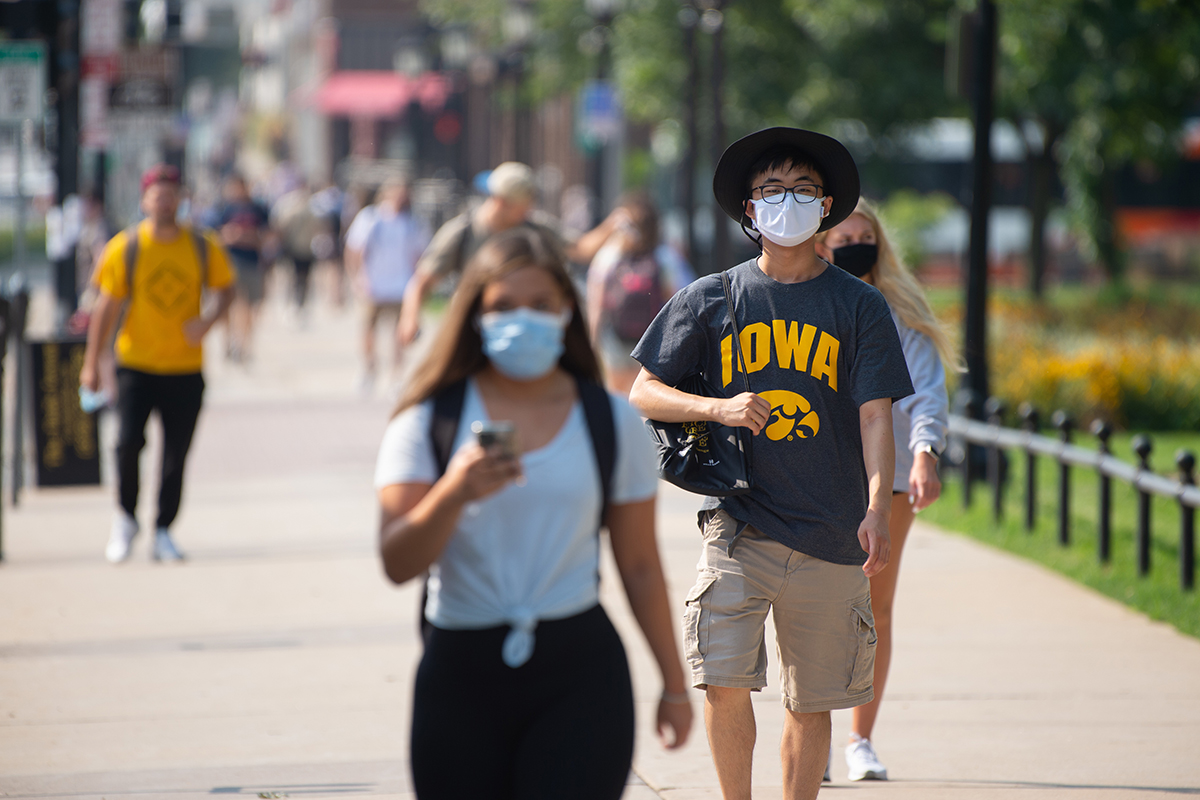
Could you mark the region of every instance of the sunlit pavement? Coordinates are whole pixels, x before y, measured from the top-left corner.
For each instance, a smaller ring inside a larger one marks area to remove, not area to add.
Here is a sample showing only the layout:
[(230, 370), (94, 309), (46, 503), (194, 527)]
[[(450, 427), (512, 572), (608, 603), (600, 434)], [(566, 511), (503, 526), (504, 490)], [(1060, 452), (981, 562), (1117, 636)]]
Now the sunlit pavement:
[[(3, 508), (5, 561), (0, 574), (0, 797), (193, 798), (217, 796), (412, 797), (406, 760), (411, 684), (419, 650), (415, 629), (418, 586), (391, 587), (382, 576), (375, 551), (376, 512), (371, 484), (376, 448), (389, 412), (385, 380), (369, 400), (356, 387), (359, 312), (318, 303), (307, 325), (299, 325), (275, 298), (264, 311), (256, 355), (245, 367), (223, 361), (220, 333), (210, 340), (207, 402), (188, 469), (183, 510), (174, 532), (189, 562), (165, 567), (149, 561), (149, 536), (141, 534), (130, 562), (114, 567), (102, 555), (114, 502), (112, 489), (28, 490), (17, 509)], [(838, 746), (825, 796), (913, 798), (1156, 798), (1200, 793), (1200, 645), (1036, 566), (918, 524), (907, 548), (896, 613), (896, 651), (888, 695), (874, 738), (891, 782), (851, 784)], [(639, 713), (637, 757), (626, 798), (719, 798), (701, 722), (701, 694), (694, 692), (697, 727), (683, 750), (665, 753), (652, 734), (652, 714), (661, 685), (607, 559), (604, 572), (605, 604), (623, 632), (633, 667)], [(694, 522), (697, 499), (665, 486), (660, 498), (660, 540), (676, 615), (692, 580), (700, 543)], [(757, 696), (756, 798), (781, 798), (778, 742), (783, 718), (771, 642), (769, 687)], [(834, 742), (846, 739), (849, 712), (834, 712)], [(143, 488), (142, 529), (152, 521), (152, 485)]]

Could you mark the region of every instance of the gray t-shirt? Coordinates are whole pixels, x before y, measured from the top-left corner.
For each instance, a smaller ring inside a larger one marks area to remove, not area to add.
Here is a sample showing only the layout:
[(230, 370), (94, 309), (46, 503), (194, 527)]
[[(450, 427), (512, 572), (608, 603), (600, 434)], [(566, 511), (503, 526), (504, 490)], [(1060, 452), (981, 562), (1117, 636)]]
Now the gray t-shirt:
[[(427, 246), (416, 267), (417, 272), (440, 278), (452, 277), (457, 280), (474, 254), (492, 235), (478, 218), (478, 209), (461, 214), (444, 223)], [(563, 246), (560, 237), (551, 227), (540, 221), (529, 219), (519, 224), (540, 231), (553, 245), (561, 250)]]
[[(859, 406), (878, 398), (900, 399), (913, 391), (897, 331), (884, 298), (875, 288), (831, 266), (811, 280), (787, 285), (767, 277), (752, 259), (728, 271), (752, 390), (772, 404), (771, 419), (752, 444), (754, 490), (743, 496), (707, 499), (704, 508), (719, 508), (795, 550), (835, 564), (859, 565), (868, 557), (858, 542), (857, 531), (867, 509), (868, 485), (862, 452)], [(733, 368), (736, 358), (727, 306), (719, 274), (700, 279), (677, 293), (658, 315), (631, 355), (651, 373), (671, 386), (698, 372), (730, 398), (745, 390), (742, 376)]]

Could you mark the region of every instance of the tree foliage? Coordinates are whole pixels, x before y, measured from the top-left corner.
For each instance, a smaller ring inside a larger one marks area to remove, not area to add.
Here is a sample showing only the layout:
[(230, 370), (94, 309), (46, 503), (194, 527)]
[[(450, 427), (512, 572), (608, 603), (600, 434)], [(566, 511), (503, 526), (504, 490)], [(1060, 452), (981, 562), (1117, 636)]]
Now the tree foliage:
[[(1066, 190), (1068, 205), (1084, 246), (1115, 278), (1121, 274), (1120, 248), (1114, 232), (1114, 176), (1125, 164), (1148, 159), (1164, 165), (1177, 155), (1182, 121), (1200, 97), (1200, 5), (1193, 0), (995, 0), (1000, 25), (998, 115), (1036, 126)], [(790, 124), (837, 133), (849, 119), (864, 141), (887, 139), (913, 125), (938, 116), (967, 114), (966, 102), (946, 95), (944, 73), (952, 10), (973, 11), (976, 0), (732, 0), (723, 4), (724, 112), (729, 140), (769, 124)], [(612, 74), (621, 91), (628, 116), (637, 121), (657, 123), (682, 118), (688, 78), (679, 0), (626, 0), (611, 29)], [(529, 100), (576, 89), (597, 71), (596, 21), (588, 15), (584, 0), (535, 0), (527, 5), (536, 14), (536, 34), (528, 44)], [(484, 47), (505, 52), (505, 17), (513, 0), (423, 0), (424, 11), (436, 22), (470, 23)], [(695, 37), (701, 57), (700, 118), (710, 118), (708, 72), (712, 57), (710, 36), (701, 28)]]

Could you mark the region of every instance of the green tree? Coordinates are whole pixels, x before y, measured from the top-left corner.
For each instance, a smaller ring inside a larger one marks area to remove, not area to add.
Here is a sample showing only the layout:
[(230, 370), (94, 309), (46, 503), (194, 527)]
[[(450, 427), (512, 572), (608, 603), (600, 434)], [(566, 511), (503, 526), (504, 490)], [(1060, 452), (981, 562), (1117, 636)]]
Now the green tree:
[[(1195, 4), (1176, 0), (996, 0), (1001, 22), (1001, 97), (1010, 116), (1035, 121), (1043, 130), (1043, 164), (1054, 158), (1066, 191), (1067, 206), (1086, 255), (1098, 262), (1112, 281), (1121, 282), (1125, 271), (1125, 254), (1116, 229), (1116, 176), (1124, 166), (1142, 159), (1166, 166), (1178, 157), (1178, 135), (1185, 117), (1200, 98), (1200, 11)], [(1041, 213), (1035, 199), (1035, 225)]]

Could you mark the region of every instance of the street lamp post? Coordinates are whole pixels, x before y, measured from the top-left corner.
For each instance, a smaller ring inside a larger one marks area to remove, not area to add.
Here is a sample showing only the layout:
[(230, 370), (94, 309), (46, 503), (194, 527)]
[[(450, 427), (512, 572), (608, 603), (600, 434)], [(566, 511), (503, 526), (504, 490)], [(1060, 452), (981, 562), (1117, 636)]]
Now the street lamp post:
[[(462, 116), (462, 131), (466, 131), (474, 121), (470, 114), (470, 104), (468, 96), (470, 83), (464, 76), (476, 53), (474, 41), (469, 30), (461, 27), (452, 27), (443, 30), (439, 42), (443, 66), (454, 75), (455, 91), (460, 99)], [(466, 136), (460, 133), (455, 142), (454, 171), (460, 177), (469, 175), (466, 141)]]
[[(611, 70), (611, 32), (610, 27), (621, 5), (621, 0), (585, 0), (585, 8), (596, 24), (592, 31), (592, 38), (599, 45), (597, 55), (596, 82), (599, 87), (604, 87), (609, 79)], [(593, 223), (598, 223), (603, 218), (605, 191), (604, 179), (606, 146), (607, 142), (602, 138), (594, 147), (588, 158), (588, 174), (595, 200), (593, 208)]]
[(699, 56), (696, 41), (696, 29), (700, 20), (700, 14), (689, 0), (685, 1), (678, 14), (678, 19), (683, 32), (684, 46), (688, 67), (688, 71), (684, 89), (684, 117), (683, 124), (686, 141), (684, 153), (680, 166), (680, 198), (684, 219), (687, 258), (694, 264), (696, 259), (695, 224), (695, 177), (698, 146), (697, 114), (699, 73)]
[(510, 68), (513, 98), (512, 119), (513, 151), (515, 160), (527, 164), (531, 162), (531, 129), (529, 105), (525, 96), (525, 64), (528, 46), (532, 39), (535, 26), (535, 19), (529, 0), (513, 0), (505, 13), (504, 34), (508, 47), (507, 62)]
[[(725, 130), (723, 112), (723, 33), (724, 23), (723, 10), (726, 0), (708, 0), (704, 3), (705, 9), (700, 17), (700, 27), (712, 35), (711, 92), (712, 114), (711, 156), (714, 167), (723, 153), (725, 144)], [(712, 272), (726, 268), (731, 257), (729, 231), (724, 214), (715, 202), (712, 207), (714, 230), (712, 257)]]

